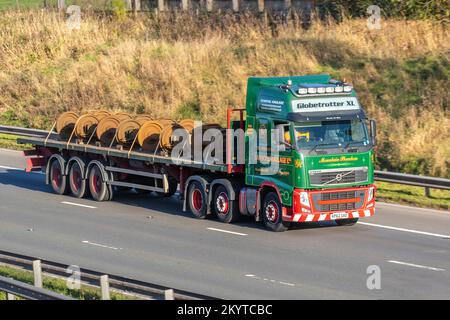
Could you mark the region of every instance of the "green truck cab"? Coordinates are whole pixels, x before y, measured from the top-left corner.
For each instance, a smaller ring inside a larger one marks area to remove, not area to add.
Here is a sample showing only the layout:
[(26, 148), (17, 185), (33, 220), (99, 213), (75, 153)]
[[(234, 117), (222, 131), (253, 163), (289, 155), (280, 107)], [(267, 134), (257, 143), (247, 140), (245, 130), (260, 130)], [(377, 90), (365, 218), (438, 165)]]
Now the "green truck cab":
[[(248, 80), (246, 104), (246, 150), (245, 183), (249, 188), (256, 187), (256, 213), (261, 215), (267, 227), (275, 231), (283, 231), (293, 222), (300, 222), (334, 220), (340, 225), (353, 224), (361, 217), (374, 215), (375, 197), (373, 155), (376, 138), (376, 128), (375, 121), (367, 119), (351, 84), (334, 80), (328, 75), (310, 75), (308, 76), (278, 77), (263, 78), (254, 76)], [(251, 136), (256, 136), (256, 152), (251, 145)]]

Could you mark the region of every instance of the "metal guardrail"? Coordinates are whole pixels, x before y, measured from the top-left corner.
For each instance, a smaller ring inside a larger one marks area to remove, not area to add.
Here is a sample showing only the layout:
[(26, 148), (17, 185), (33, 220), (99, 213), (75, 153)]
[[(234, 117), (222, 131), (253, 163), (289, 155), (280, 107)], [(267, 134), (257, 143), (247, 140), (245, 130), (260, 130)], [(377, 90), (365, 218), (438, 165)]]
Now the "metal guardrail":
[[(384, 171), (379, 171), (375, 170), (375, 180), (400, 184), (416, 186), (428, 188), (450, 190), (450, 179), (408, 174)], [(0, 133), (10, 134), (20, 136), (42, 137), (46, 138), (49, 133), (48, 131), (42, 130), (0, 125)], [(52, 132), (49, 137), (51, 140), (58, 137), (57, 133)]]
[(376, 171), (374, 172), (375, 180), (394, 183), (408, 185), (430, 188), (439, 189), (450, 190), (450, 179), (416, 175), (401, 173), (382, 171)]
[[(109, 296), (109, 288), (131, 295), (134, 295), (145, 299), (160, 300), (218, 300), (218, 298), (177, 289), (171, 288), (156, 284), (141, 281), (124, 277), (100, 272), (83, 268), (80, 268), (79, 274), (81, 283), (87, 285), (102, 288), (102, 296), (104, 292), (104, 280), (107, 279), (106, 287), (108, 291), (107, 295)], [(11, 266), (34, 271), (36, 282), (36, 274), (42, 283), (41, 272), (51, 276), (66, 279), (73, 274), (67, 272), (71, 266), (56, 262), (45, 260), (23, 255), (0, 250), (0, 264)], [(16, 296), (16, 293), (4, 289), (0, 282), (0, 291), (7, 291)], [(34, 265), (40, 266), (39, 270), (33, 269)], [(37, 293), (42, 292), (38, 289)], [(37, 265), (36, 261), (40, 262)]]
[(0, 291), (5, 291), (8, 295), (8, 299), (12, 299), (12, 296), (17, 296), (25, 299), (32, 300), (75, 300), (73, 298), (59, 294), (49, 290), (36, 287), (32, 285), (9, 278), (0, 275)]
[[(12, 126), (8, 126), (0, 125), (0, 133), (20, 136), (35, 137), (46, 137), (49, 135), (49, 131), (45, 130), (35, 129), (25, 128)], [(55, 138), (59, 135), (55, 132), (51, 132), (49, 138)]]

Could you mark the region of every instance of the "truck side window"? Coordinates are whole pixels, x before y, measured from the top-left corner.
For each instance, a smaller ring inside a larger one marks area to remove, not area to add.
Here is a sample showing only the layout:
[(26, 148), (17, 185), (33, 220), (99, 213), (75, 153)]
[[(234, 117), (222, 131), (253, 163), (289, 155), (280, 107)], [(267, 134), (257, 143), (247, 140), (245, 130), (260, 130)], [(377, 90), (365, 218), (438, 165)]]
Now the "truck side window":
[(274, 128), (278, 129), (279, 141), (280, 145), (279, 146), (279, 151), (284, 152), (282, 151), (287, 151), (291, 149), (292, 141), (290, 132), (289, 128), (289, 124), (283, 123), (279, 124), (276, 124)]

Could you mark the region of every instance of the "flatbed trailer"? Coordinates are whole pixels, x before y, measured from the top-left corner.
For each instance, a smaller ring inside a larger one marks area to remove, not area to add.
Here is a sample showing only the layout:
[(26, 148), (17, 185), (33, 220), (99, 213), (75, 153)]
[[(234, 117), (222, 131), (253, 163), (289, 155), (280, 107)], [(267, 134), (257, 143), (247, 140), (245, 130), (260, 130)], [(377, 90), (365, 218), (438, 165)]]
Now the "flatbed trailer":
[[(23, 152), (27, 158), (27, 171), (45, 170), (47, 182), (57, 194), (68, 194), (80, 198), (90, 195), (95, 201), (110, 201), (115, 193), (131, 189), (141, 192), (155, 192), (161, 196), (172, 196), (178, 189), (184, 210), (190, 210), (194, 216), (201, 219), (214, 213), (221, 222), (232, 223), (242, 215), (252, 216), (257, 221), (262, 221), (270, 231), (286, 231), (291, 223), (333, 220), (340, 225), (353, 225), (359, 218), (373, 216), (375, 209), (375, 188), (374, 184), (373, 151), (375, 144), (375, 122), (367, 119), (351, 85), (331, 79), (328, 75), (262, 78), (248, 78), (246, 109), (228, 109), (225, 142), (226, 162), (197, 161), (144, 151), (138, 148), (105, 147), (94, 142), (88, 143), (61, 140), (53, 133), (40, 137), (19, 138), (18, 143), (33, 145), (34, 149)], [(276, 164), (276, 171), (268, 175), (267, 161)], [(240, 137), (231, 136), (234, 129), (242, 129), (245, 133)], [(256, 153), (252, 154), (251, 137), (256, 137)], [(245, 162), (238, 162), (238, 152), (243, 150)], [(239, 112), (239, 120), (231, 121), (233, 112)], [(237, 148), (232, 144), (239, 139)], [(370, 123), (370, 135), (366, 122)]]

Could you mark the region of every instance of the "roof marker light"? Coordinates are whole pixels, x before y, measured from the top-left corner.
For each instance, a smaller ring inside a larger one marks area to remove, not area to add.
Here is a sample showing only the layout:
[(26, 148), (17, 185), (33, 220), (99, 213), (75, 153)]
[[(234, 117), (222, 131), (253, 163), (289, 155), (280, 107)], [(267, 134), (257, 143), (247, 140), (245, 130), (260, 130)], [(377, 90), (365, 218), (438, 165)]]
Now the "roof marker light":
[(353, 88), (352, 87), (352, 86), (347, 85), (343, 87), (344, 92), (351, 92)]
[(317, 88), (313, 87), (308, 88), (307, 90), (309, 94), (313, 94), (317, 93)]
[(344, 92), (343, 91), (343, 87), (341, 86), (336, 86), (335, 88), (335, 92), (338, 93)]
[(333, 93), (334, 91), (334, 87), (326, 87), (326, 93)]
[(299, 88), (298, 90), (298, 94), (307, 94), (308, 92), (307, 88)]
[(317, 93), (325, 93), (326, 91), (325, 87), (318, 87), (317, 89)]

